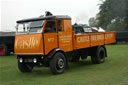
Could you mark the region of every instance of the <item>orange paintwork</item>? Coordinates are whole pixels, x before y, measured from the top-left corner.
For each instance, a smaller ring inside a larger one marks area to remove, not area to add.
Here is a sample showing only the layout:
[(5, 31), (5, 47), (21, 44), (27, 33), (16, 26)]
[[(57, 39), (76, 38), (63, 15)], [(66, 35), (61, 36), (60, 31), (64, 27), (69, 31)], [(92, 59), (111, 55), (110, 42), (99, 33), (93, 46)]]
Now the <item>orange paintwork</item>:
[(105, 44), (108, 44), (116, 42), (115, 41), (115, 32), (106, 32), (105, 35)]
[(15, 53), (18, 54), (39, 54), (43, 55), (44, 54), (43, 51), (43, 43), (42, 34), (31, 34), (29, 35), (16, 35), (15, 40)]
[(59, 48), (58, 47), (57, 43), (58, 45), (57, 39), (57, 33), (44, 33), (44, 42), (45, 50), (45, 54), (47, 54), (52, 50), (55, 48)]
[(63, 25), (64, 29), (63, 27), (64, 31), (65, 32), (72, 32), (72, 27), (71, 20), (63, 20)]
[[(46, 22), (51, 20), (44, 20), (44, 24), (42, 29), (43, 29), (42, 33), (38, 34), (30, 34), (20, 35), (16, 35), (15, 44), (15, 53), (18, 54), (36, 54), (46, 55), (51, 51), (56, 48), (59, 48), (65, 51), (66, 52), (76, 50), (78, 49), (91, 47), (101, 45), (113, 43), (115, 42), (115, 32), (107, 32), (97, 33), (81, 34), (75, 34), (72, 30), (71, 20), (61, 20), (62, 22), (62, 31), (51, 33), (44, 33), (45, 27)], [(56, 29), (57, 31), (57, 27), (56, 25)], [(56, 24), (57, 26), (57, 21)], [(56, 21), (55, 19), (54, 21)]]
[(74, 36), (76, 37), (75, 38), (76, 46), (75, 45), (76, 49), (77, 49), (90, 47), (90, 42), (89, 35), (87, 34), (78, 34)]
[(59, 32), (59, 48), (60, 48), (65, 51), (72, 51), (73, 48), (72, 43), (72, 35), (68, 33), (64, 32)]
[(105, 43), (104, 40), (104, 33), (93, 33), (89, 34), (90, 36), (90, 41), (91, 43), (90, 42), (91, 46), (103, 45)]
[(72, 29), (71, 25), (72, 27), (71, 20), (63, 20), (62, 29), (64, 30), (62, 32), (58, 32), (59, 44), (59, 48), (60, 48), (65, 51), (72, 51), (73, 50), (73, 46), (72, 33)]
[(96, 33), (82, 34), (76, 34), (74, 37), (74, 46), (75, 44), (74, 49), (78, 49), (90, 47), (101, 45), (113, 43), (115, 42), (115, 32), (103, 32), (101, 33)]

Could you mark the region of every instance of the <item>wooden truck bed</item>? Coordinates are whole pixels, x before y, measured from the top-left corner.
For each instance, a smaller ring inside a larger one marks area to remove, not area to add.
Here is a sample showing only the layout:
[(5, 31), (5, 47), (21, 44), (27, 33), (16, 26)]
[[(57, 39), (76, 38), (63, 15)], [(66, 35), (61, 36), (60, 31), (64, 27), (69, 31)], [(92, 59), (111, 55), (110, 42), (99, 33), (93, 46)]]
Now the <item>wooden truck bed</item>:
[(115, 32), (102, 32), (100, 33), (96, 33), (82, 34), (75, 34), (74, 37), (74, 47), (73, 45), (74, 49), (78, 49), (91, 47), (100, 45), (114, 43), (115, 41)]

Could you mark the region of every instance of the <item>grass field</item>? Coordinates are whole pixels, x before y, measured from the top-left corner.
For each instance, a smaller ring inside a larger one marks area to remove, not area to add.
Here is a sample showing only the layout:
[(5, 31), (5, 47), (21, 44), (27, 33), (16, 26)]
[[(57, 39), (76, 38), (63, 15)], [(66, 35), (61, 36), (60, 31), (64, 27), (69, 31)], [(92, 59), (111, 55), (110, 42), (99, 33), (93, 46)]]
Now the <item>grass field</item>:
[(34, 68), (33, 72), (31, 73), (22, 73), (18, 70), (17, 65), (17, 61), (16, 56), (0, 56), (0, 85), (128, 85), (128, 44), (124, 45), (116, 45), (106, 46), (108, 51), (108, 59), (107, 57), (105, 63), (101, 64), (96, 64), (98, 65), (91, 64), (89, 56), (88, 59), (83, 61), (82, 60), (78, 63), (70, 63), (70, 68), (66, 70), (64, 74), (60, 75), (52, 75), (49, 68), (44, 67), (40, 68)]

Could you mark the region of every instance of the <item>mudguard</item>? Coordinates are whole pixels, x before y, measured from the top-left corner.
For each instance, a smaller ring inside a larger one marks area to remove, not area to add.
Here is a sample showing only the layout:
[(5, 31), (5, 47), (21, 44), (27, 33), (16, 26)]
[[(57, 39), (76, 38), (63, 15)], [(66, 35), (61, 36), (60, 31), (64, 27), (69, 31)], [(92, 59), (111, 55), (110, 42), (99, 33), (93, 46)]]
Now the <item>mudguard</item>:
[(48, 53), (47, 57), (50, 59), (52, 59), (55, 54), (55, 53), (59, 52), (63, 53), (66, 59), (66, 67), (68, 67), (68, 58), (64, 51), (63, 50), (59, 48), (56, 48), (54, 49)]

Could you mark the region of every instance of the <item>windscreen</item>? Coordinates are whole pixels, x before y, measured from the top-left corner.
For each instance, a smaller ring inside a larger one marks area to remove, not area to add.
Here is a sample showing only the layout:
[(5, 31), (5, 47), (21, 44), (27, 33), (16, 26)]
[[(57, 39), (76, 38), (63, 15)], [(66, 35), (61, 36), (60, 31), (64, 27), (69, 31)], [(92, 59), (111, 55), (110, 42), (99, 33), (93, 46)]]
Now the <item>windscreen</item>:
[(21, 34), (32, 33), (41, 33), (42, 32), (43, 22), (45, 21), (41, 20), (37, 20), (39, 21), (32, 21), (19, 23), (17, 25), (17, 34)]

